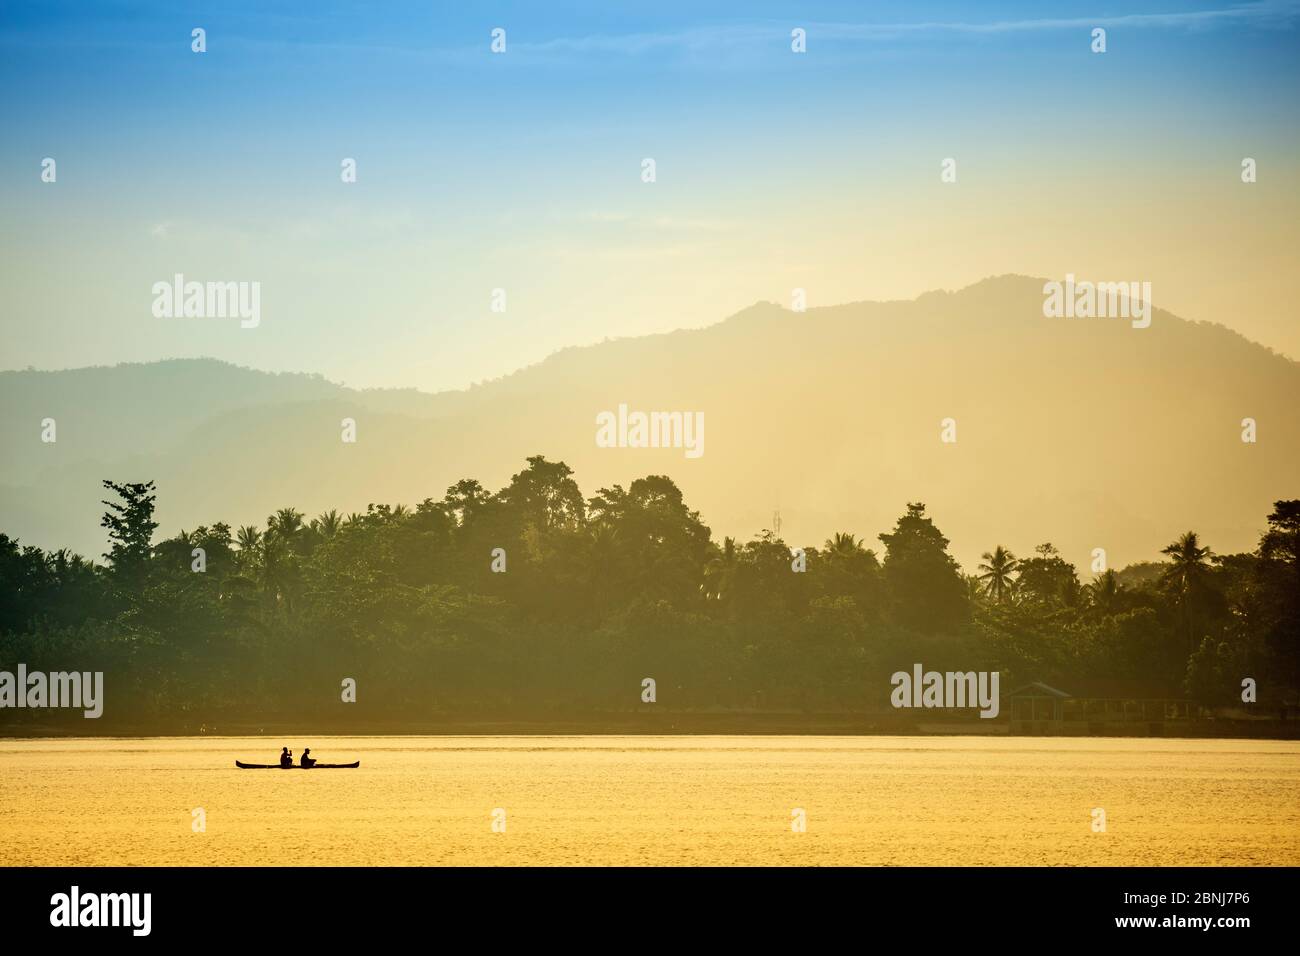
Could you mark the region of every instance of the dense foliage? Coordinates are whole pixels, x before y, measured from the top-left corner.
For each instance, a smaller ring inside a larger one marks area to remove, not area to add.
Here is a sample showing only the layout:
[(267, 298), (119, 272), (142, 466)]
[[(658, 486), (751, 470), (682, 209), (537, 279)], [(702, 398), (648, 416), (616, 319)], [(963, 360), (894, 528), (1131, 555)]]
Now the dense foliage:
[(964, 576), (923, 504), (913, 504), (880, 539), (881, 553), (846, 532), (799, 556), (771, 531), (742, 544), (728, 537), (719, 544), (670, 479), (652, 475), (584, 498), (568, 466), (537, 456), (495, 495), (469, 479), (414, 507), (371, 505), (364, 514), (306, 516), (284, 507), (259, 528), (212, 524), (154, 543), (154, 485), (105, 483), (109, 549), (101, 566), (62, 551), (47, 553), (0, 535), (0, 669), (103, 670), (109, 690), (108, 716), (185, 723), (337, 713), (342, 678), (355, 678), (366, 714), (416, 721), (443, 715), (498, 717), (595, 714), (637, 709), (644, 677), (656, 679), (659, 706), (676, 709), (847, 712), (887, 709), (890, 673), (922, 661), (928, 669), (1002, 670), (1004, 690), (1036, 679), (1068, 690), (1083, 682), (1118, 681), (1148, 696), (1190, 696), (1208, 705), (1237, 701), (1244, 675), (1259, 680), (1261, 705), (1294, 703), (1300, 682), (1300, 501), (1279, 501), (1256, 552), (1216, 557), (1191, 531), (1162, 550), (1164, 560), (1101, 574), (1086, 583), (1049, 543), (1022, 559), (997, 546), (971, 576)]

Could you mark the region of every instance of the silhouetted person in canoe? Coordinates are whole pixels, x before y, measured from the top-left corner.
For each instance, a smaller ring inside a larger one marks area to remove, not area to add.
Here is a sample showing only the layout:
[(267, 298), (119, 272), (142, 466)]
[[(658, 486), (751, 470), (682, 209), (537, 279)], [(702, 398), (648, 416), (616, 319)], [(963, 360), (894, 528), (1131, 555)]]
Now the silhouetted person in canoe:
[(292, 767), (293, 762), (292, 758), (292, 754), (287, 747), (284, 747), (280, 756), (280, 766), (283, 768), (287, 768)]
[(301, 766), (304, 768), (311, 768), (318, 762), (314, 759), (309, 757), (310, 749), (308, 748), (303, 751), (300, 760)]

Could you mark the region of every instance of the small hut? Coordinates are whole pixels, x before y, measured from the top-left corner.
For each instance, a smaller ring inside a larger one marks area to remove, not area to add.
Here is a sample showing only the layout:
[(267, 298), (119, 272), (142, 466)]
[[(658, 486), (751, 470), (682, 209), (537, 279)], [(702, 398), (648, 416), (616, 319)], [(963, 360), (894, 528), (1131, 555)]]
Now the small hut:
[(1076, 688), (1078, 695), (1035, 681), (1018, 687), (1004, 696), (1013, 734), (1107, 735), (1164, 735), (1166, 723), (1184, 724), (1201, 716), (1201, 708), (1189, 699), (1172, 697), (1154, 698), (1143, 696), (1146, 687), (1122, 682), (1084, 682)]

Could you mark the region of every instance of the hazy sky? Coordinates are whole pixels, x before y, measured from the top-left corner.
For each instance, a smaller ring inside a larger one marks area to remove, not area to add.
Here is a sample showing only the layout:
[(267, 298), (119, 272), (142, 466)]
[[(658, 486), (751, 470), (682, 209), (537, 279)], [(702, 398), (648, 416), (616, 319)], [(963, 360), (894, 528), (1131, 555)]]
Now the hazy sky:
[[(712, 323), (760, 299), (789, 303), (791, 288), (806, 287), (809, 305), (914, 295), (1006, 272), (1152, 282), (1154, 303), (1190, 318), (1222, 322), (1275, 349), (1300, 358), (1300, 315), (1295, 304), (1300, 3), (1062, 3), (1044, 20), (1044, 3), (847, 3), (735, 3), (743, 20), (701, 3), (255, 3), (6, 3), (0, 16), (0, 328), (0, 367), (64, 367), (204, 354), (263, 369), (318, 371), (354, 386), (456, 387), (508, 372), (567, 345)], [(190, 279), (261, 282), (261, 326), (242, 330), (237, 320), (154, 318), (151, 285), (178, 272)], [(1242, 157), (1258, 160), (1258, 183), (1241, 183)], [(1107, 53), (1090, 52), (1092, 27), (1107, 29)], [(206, 28), (208, 53), (191, 52), (191, 28)], [(790, 30), (807, 30), (807, 54), (791, 53)], [(357, 159), (358, 182), (339, 181), (344, 157)], [(939, 181), (943, 158), (957, 159), (957, 183)], [(506, 53), (489, 52), (492, 28), (506, 29)], [(43, 158), (57, 160), (57, 183), (40, 182)], [(657, 161), (657, 183), (640, 181), (644, 157)], [(507, 291), (505, 314), (488, 309), (496, 287)]]

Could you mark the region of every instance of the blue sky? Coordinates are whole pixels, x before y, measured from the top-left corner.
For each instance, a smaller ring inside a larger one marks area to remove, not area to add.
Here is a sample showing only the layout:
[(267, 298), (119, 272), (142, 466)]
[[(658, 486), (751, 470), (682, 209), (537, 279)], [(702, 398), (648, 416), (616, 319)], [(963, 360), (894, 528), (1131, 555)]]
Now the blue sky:
[[(910, 295), (1004, 271), (1059, 274), (1076, 263), (1160, 279), (1166, 308), (1228, 324), (1293, 356), (1300, 355), (1297, 315), (1271, 277), (1294, 249), (1299, 3), (1151, 3), (1023, 3), (793, 4), (5, 3), (1, 22), (0, 199), (9, 212), (0, 228), (6, 296), (4, 367), (56, 367), (206, 353), (262, 368), (316, 370), (353, 384), (449, 387), (504, 373), (566, 345), (709, 323), (762, 298), (785, 300), (792, 285), (809, 286), (811, 304)], [(269, 319), (255, 335), (221, 327), (149, 325), (148, 285), (179, 270), (203, 278), (261, 280)], [(1255, 193), (1234, 192), (1233, 171), (1244, 155), (1259, 156), (1264, 173)], [(962, 194), (936, 192), (936, 162), (959, 156)], [(493, 287), (510, 290), (506, 316), (483, 314)], [(638, 181), (639, 161), (651, 155), (660, 166), (653, 188)], [(357, 158), (359, 182), (339, 184), (340, 158)], [(58, 158), (58, 185), (38, 181), (43, 156)], [(1107, 28), (1107, 54), (1090, 53), (1091, 24)], [(1189, 201), (1205, 203), (1204, 234), (1186, 220)], [(808, 54), (791, 55), (789, 31), (808, 30)], [(507, 54), (487, 52), (492, 28), (507, 30)], [(208, 53), (190, 52), (190, 29), (207, 29)], [(1057, 217), (1013, 211), (1055, 206)]]

